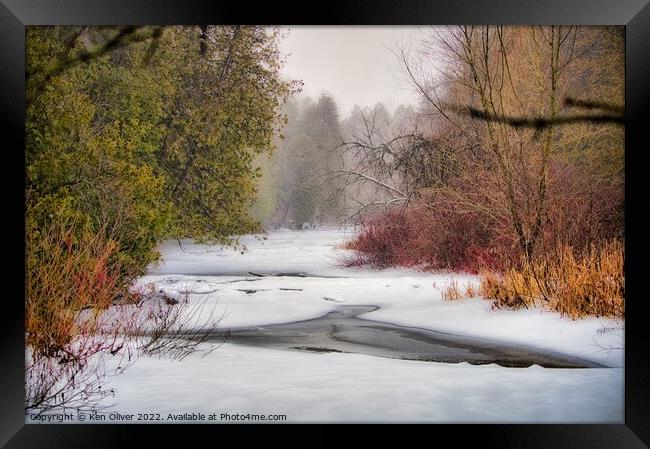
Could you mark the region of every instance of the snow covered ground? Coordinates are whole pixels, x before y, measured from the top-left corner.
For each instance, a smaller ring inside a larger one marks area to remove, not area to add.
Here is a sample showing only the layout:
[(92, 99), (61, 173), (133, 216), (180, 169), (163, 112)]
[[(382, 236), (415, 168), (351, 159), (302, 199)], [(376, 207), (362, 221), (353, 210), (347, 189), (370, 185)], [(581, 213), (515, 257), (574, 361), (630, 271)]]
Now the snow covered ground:
[(591, 369), (506, 368), (495, 365), (446, 364), (374, 357), (366, 355), (277, 350), (226, 343), (206, 356), (195, 354), (181, 361), (143, 357), (124, 373), (109, 380), (117, 393), (109, 410), (124, 412), (159, 412), (164, 419), (171, 413), (285, 414), (288, 422), (400, 422), (545, 422), (566, 423), (589, 422), (624, 422), (623, 322), (601, 319), (570, 320), (542, 310), (492, 311), (489, 302), (476, 298), (450, 302), (442, 300), (441, 291), (453, 278), (461, 285), (478, 282), (476, 276), (454, 273), (434, 274), (402, 269), (376, 270), (342, 268), (338, 263), (346, 253), (337, 246), (351, 235), (338, 230), (272, 231), (264, 241), (248, 235), (242, 238), (248, 252), (182, 242), (182, 248), (173, 240), (160, 246), (164, 261), (139, 281), (175, 296), (187, 295), (191, 304), (203, 304), (205, 312), (222, 316), (219, 328), (252, 327), (319, 317), (342, 305), (375, 305), (381, 308), (359, 317), (512, 343), (584, 358), (608, 367)]
[(140, 360), (112, 382), (117, 391), (112, 409), (121, 413), (158, 412), (164, 418), (185, 413), (257, 415), (285, 414), (287, 422), (370, 422), (549, 423), (623, 422), (623, 370), (619, 368), (587, 369), (503, 368), (496, 365), (449, 364), (391, 359), (356, 354), (316, 353), (276, 350), (226, 344), (204, 357), (194, 355), (180, 362), (155, 358)]

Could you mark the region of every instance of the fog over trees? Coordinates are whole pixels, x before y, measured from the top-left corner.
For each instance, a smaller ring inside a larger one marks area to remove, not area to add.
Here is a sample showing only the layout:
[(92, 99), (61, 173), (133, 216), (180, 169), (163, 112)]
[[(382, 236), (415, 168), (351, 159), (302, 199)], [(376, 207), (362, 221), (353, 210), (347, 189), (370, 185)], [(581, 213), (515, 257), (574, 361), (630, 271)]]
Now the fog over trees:
[[(350, 148), (353, 141), (367, 141), (356, 146), (367, 148), (373, 145), (386, 145), (390, 135), (408, 133), (416, 118), (416, 111), (413, 106), (398, 105), (392, 113), (381, 101), (372, 107), (355, 105), (349, 115), (342, 117), (334, 97), (324, 91), (318, 98), (297, 94), (289, 99), (283, 110), (287, 121), (276, 141), (276, 149), (273, 154), (260, 156), (256, 162), (262, 173), (258, 185), (258, 199), (252, 210), (253, 215), (267, 228), (287, 227), (300, 229), (306, 222), (311, 226), (354, 224), (362, 211), (370, 205), (386, 204), (391, 198), (362, 182), (357, 182), (363, 174), (358, 170), (365, 164), (373, 164), (362, 153), (361, 148)], [(378, 185), (375, 179), (365, 179), (366, 183)]]
[(276, 153), (269, 162), (265, 183), (260, 186), (264, 213), (257, 216), (272, 226), (301, 226), (303, 222), (338, 224), (356, 222), (375, 210), (406, 205), (429, 208), (434, 218), (441, 209), (455, 216), (473, 217), (496, 238), (507, 240), (530, 259), (537, 248), (568, 242), (583, 247), (604, 236), (621, 236), (623, 220), (623, 139), (622, 116), (623, 94), (623, 36), (617, 28), (589, 27), (433, 27), (422, 31), (419, 40), (394, 48), (395, 61), (420, 98), (418, 107), (398, 105), (392, 114), (381, 102), (373, 106), (355, 106), (347, 117), (338, 116), (335, 99), (325, 93), (318, 99), (294, 97), (286, 107), (288, 121)]
[[(257, 215), (267, 226), (301, 228), (304, 223), (360, 225), (358, 237), (348, 246), (358, 254), (349, 264), (374, 266), (415, 265), (431, 269), (498, 270), (514, 269), (520, 285), (506, 286), (505, 303), (522, 305), (532, 297), (558, 298), (557, 285), (573, 281), (549, 278), (557, 260), (596, 261), (598, 256), (622, 262), (621, 242), (624, 238), (624, 37), (620, 28), (561, 26), (525, 27), (483, 26), (424, 27), (416, 39), (392, 46), (394, 60), (420, 101), (417, 105), (397, 105), (392, 111), (379, 101), (375, 106), (356, 105), (347, 116), (337, 118), (335, 99), (325, 93), (318, 99), (293, 99), (287, 107), (288, 122), (260, 188), (264, 213)], [(610, 313), (622, 314), (622, 289), (615, 304), (604, 308)], [(599, 272), (598, 266), (583, 270)], [(572, 271), (567, 266), (556, 273)]]

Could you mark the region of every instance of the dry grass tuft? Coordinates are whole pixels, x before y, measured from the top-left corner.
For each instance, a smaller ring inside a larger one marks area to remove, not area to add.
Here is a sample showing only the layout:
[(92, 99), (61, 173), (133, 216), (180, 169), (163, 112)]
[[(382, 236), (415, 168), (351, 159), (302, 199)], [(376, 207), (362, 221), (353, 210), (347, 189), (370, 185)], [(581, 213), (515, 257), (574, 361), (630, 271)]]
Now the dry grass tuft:
[(472, 298), (476, 297), (479, 293), (477, 289), (470, 283), (467, 283), (465, 291), (465, 297)]
[(462, 296), (459, 287), (458, 283), (455, 279), (445, 284), (442, 290), (442, 299), (446, 301), (452, 301), (460, 299)]
[[(442, 293), (442, 299), (446, 301), (453, 301), (465, 298), (473, 298), (479, 296), (480, 290), (475, 287), (471, 282), (466, 282), (464, 290), (461, 290), (460, 283), (456, 280), (452, 279), (451, 281), (445, 283), (441, 291)], [(436, 287), (434, 283), (434, 287)]]

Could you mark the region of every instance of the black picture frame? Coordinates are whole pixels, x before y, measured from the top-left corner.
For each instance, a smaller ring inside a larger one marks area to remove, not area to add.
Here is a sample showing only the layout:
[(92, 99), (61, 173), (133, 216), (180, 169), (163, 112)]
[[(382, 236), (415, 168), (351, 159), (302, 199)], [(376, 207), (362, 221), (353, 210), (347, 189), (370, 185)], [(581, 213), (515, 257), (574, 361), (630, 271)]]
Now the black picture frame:
[[(647, 0), (545, 0), (523, 2), (515, 0), (458, 0), (401, 2), (384, 0), (344, 1), (338, 0), (312, 4), (220, 2), (204, 0), (94, 0), (0, 0), (0, 111), (2, 115), (2, 206), (0, 216), (0, 235), (7, 273), (1, 310), (0, 340), (2, 367), (0, 371), (0, 443), (12, 448), (128, 447), (133, 444), (135, 435), (169, 444), (186, 440), (185, 429), (167, 425), (47, 425), (25, 424), (24, 405), (24, 283), (24, 266), (17, 261), (24, 259), (24, 45), (26, 25), (66, 24), (267, 24), (290, 25), (303, 24), (364, 25), (485, 24), (531, 24), (626, 25), (626, 213), (626, 253), (625, 393), (625, 423), (618, 425), (437, 425), (422, 432), (434, 441), (450, 440), (455, 445), (471, 442), (486, 447), (515, 448), (641, 448), (650, 446), (650, 348), (648, 344), (648, 309), (646, 260), (649, 250), (650, 220), (645, 217), (647, 156), (644, 132), (649, 123), (647, 111), (650, 105), (650, 5)], [(218, 444), (227, 444), (213, 426), (192, 426), (190, 434), (210, 437)], [(323, 431), (318, 434), (319, 442), (341, 438), (336, 432)], [(238, 444), (247, 443), (252, 433), (245, 431)], [(390, 431), (389, 425), (371, 433)], [(397, 432), (407, 437), (411, 432), (401, 429)]]

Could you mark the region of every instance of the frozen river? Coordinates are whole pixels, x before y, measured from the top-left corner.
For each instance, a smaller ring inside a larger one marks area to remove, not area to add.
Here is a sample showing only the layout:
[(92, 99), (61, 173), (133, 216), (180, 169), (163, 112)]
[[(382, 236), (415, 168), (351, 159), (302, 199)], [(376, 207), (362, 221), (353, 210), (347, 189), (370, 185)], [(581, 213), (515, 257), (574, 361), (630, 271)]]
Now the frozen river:
[(205, 413), (284, 414), (292, 422), (623, 422), (623, 323), (599, 319), (573, 321), (542, 310), (492, 311), (489, 302), (478, 298), (443, 302), (440, 291), (453, 279), (461, 285), (478, 282), (475, 276), (458, 273), (429, 273), (403, 269), (381, 270), (343, 268), (340, 263), (346, 252), (338, 247), (350, 234), (338, 230), (288, 231), (271, 232), (264, 241), (249, 235), (241, 238), (247, 252), (183, 242), (167, 242), (159, 247), (164, 260), (139, 281), (175, 296), (186, 295), (191, 303), (209, 304), (212, 312), (221, 317), (216, 337), (228, 336), (224, 345), (204, 356), (198, 353), (180, 361), (144, 356), (123, 374), (110, 378), (116, 393), (110, 408), (117, 411), (157, 410), (163, 413), (201, 412)]

